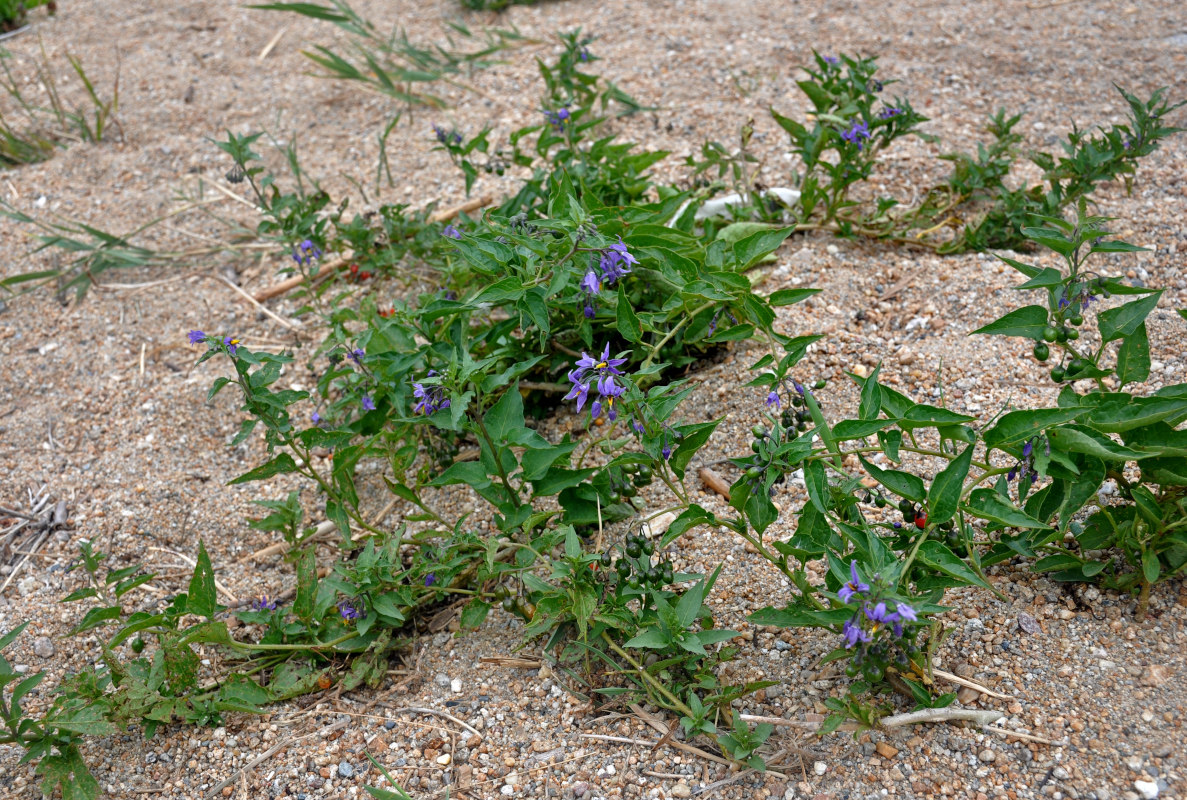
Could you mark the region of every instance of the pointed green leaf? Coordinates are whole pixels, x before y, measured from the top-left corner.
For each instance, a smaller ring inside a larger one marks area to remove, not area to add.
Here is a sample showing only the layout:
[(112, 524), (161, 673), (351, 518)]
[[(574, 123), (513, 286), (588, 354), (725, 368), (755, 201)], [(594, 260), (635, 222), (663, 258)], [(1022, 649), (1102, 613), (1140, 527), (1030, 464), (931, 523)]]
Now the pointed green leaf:
[(1116, 372), (1120, 382), (1120, 386), (1133, 382), (1143, 382), (1149, 377), (1151, 361), (1149, 340), (1146, 326), (1144, 321), (1131, 335), (1125, 338), (1118, 351)]
[(1162, 294), (1163, 290), (1158, 291), (1117, 307), (1103, 311), (1098, 314), (1098, 324), (1103, 341), (1107, 342), (1132, 335), (1144, 321), (1148, 315), (1156, 306)]
[(1014, 310), (988, 325), (971, 332), (974, 334), (988, 334), (1008, 336), (1018, 336), (1037, 340), (1041, 338), (1043, 330), (1048, 325), (1048, 313), (1045, 307), (1037, 305), (1030, 305)]
[(886, 488), (895, 494), (906, 499), (921, 503), (926, 502), (926, 489), (922, 479), (911, 473), (895, 470), (884, 470), (874, 465), (863, 457), (859, 456), (867, 472)]
[(928, 495), (928, 522), (932, 524), (941, 524), (951, 519), (958, 508), (965, 479), (967, 478), (973, 457), (974, 445), (969, 445), (942, 471), (934, 479)]
[(200, 539), (198, 555), (195, 568), (189, 584), (187, 604), (187, 612), (196, 615), (212, 619), (218, 608), (217, 604), (215, 578), (211, 562), (203, 542)]

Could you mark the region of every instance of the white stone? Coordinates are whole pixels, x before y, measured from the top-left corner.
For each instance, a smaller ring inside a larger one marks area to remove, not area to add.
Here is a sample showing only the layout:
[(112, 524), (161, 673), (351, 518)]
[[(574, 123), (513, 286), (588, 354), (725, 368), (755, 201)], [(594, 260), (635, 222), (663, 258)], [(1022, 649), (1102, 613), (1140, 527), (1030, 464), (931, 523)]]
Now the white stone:
[(813, 765), (813, 770), (815, 774), (819, 776), (823, 776), (827, 772), (828, 766), (825, 762), (821, 761), (816, 761)]
[(1135, 780), (1133, 785), (1139, 794), (1146, 800), (1152, 800), (1159, 795), (1159, 788), (1157, 783), (1151, 781)]
[(462, 690), (462, 681), (456, 678), (451, 680), (450, 685), (452, 692), (456, 693), (460, 693)]

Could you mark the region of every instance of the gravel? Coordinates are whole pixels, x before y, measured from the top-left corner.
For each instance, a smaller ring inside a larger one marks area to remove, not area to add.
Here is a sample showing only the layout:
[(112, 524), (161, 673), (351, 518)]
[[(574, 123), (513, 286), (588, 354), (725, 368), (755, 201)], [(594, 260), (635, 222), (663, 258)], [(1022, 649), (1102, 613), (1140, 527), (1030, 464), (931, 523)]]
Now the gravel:
[[(53, 602), (83, 584), (71, 565), (83, 540), (95, 541), (117, 568), (144, 561), (159, 577), (125, 599), (131, 608), (186, 589), (189, 558), (202, 538), (231, 596), (282, 592), (292, 578), (282, 557), (247, 558), (274, 540), (245, 524), (256, 499), (278, 499), (298, 489), (316, 516), (313, 489), (287, 477), (235, 487), (226, 482), (266, 457), (258, 438), (229, 449), (241, 417), (230, 391), (206, 402), (206, 387), (227, 368), (214, 361), (195, 369), (188, 329), (236, 332), (251, 346), (276, 349), (294, 343), (288, 331), (241, 302), (224, 284), (188, 275), (206, 264), (105, 275), (105, 283), (173, 282), (100, 292), (68, 308), (43, 293), (0, 306), (0, 506), (20, 502), (43, 484), (69, 504), (73, 528), (44, 542), (24, 574), (0, 596), (0, 631), (31, 619), (29, 630), (5, 655), (21, 670), (49, 673), (26, 705), (44, 709), (56, 685), (100, 658), (96, 632), (65, 638), (87, 608)], [(413, 38), (438, 37), (441, 19), (510, 25), (539, 40), (579, 25), (598, 36), (599, 67), (628, 92), (660, 109), (612, 123), (626, 138), (675, 153), (658, 168), (668, 175), (708, 137), (733, 147), (739, 125), (752, 115), (762, 183), (787, 184), (786, 138), (765, 113), (807, 110), (792, 80), (811, 51), (881, 53), (883, 72), (928, 116), (943, 145), (912, 141), (892, 152), (884, 187), (942, 176), (932, 156), (982, 140), (983, 119), (999, 106), (1029, 111), (1019, 128), (1029, 145), (1052, 149), (1072, 119), (1084, 126), (1121, 118), (1112, 81), (1144, 93), (1164, 83), (1182, 100), (1187, 57), (1179, 2), (994, 3), (977, 10), (893, 0), (877, 5), (695, 0), (574, 0), (516, 8), (503, 17), (459, 12), (456, 0), (353, 3), (383, 29), (398, 21)], [(350, 195), (360, 211), (376, 202), (459, 202), (463, 185), (423, 130), (438, 117), (470, 133), (490, 122), (497, 138), (538, 117), (533, 55), (549, 56), (554, 45), (531, 45), (505, 65), (467, 77), (483, 94), (446, 90), (458, 107), (396, 128), (387, 150), (397, 185), (373, 191), (377, 131), (390, 106), (347, 85), (313, 78), (300, 50), (337, 40), (332, 26), (232, 5), (113, 0), (102, 5), (63, 3), (56, 18), (4, 43), (18, 74), (29, 75), (42, 40), (61, 76), (65, 50), (79, 57), (102, 92), (115, 82), (114, 35), (119, 34), (122, 141), (73, 145), (42, 164), (4, 172), (0, 195), (23, 213), (65, 215), (121, 233), (171, 209), (172, 191), (222, 179), (227, 161), (204, 137), (267, 128), (281, 141), (297, 135), (303, 163), (335, 199)], [(820, 754), (774, 775), (748, 775), (714, 790), (714, 798), (1034, 797), (1121, 798), (1183, 796), (1187, 593), (1179, 582), (1156, 588), (1146, 620), (1135, 619), (1133, 598), (1106, 591), (1076, 591), (1008, 562), (989, 571), (1006, 600), (972, 589), (951, 592), (940, 665), (967, 664), (969, 678), (1013, 699), (967, 698), (970, 704), (1007, 713), (999, 727), (1063, 743), (1062, 748), (953, 725), (817, 738), (781, 727), (771, 739)], [(588, 733), (654, 741), (659, 735), (637, 719), (596, 716), (539, 670), (481, 662), (484, 657), (516, 653), (523, 624), (496, 609), (479, 632), (455, 639), (447, 630), (417, 643), (419, 672), (379, 688), (279, 704), (260, 717), (227, 713), (223, 729), (166, 726), (149, 742), (136, 731), (85, 742), (82, 752), (110, 797), (199, 798), (232, 776), (223, 796), (243, 796), (236, 772), (276, 744), (289, 743), (245, 773), (249, 797), (291, 798), (361, 797), (363, 784), (386, 785), (367, 759), (371, 752), (414, 798), (459, 791), (474, 797), (657, 798), (683, 795), (733, 775), (723, 766), (668, 747), (654, 749), (581, 738)], [(804, 376), (827, 378), (830, 410), (857, 406), (845, 373), (883, 365), (884, 380), (904, 392), (989, 419), (1004, 403), (1053, 403), (1056, 392), (1020, 343), (965, 335), (1018, 303), (1013, 273), (987, 254), (954, 257), (809, 233), (789, 240), (762, 289), (815, 285), (823, 294), (778, 313), (788, 333), (825, 332), (802, 366)], [(833, 665), (818, 666), (836, 644), (826, 632), (770, 630), (748, 624), (745, 614), (788, 597), (777, 572), (737, 541), (695, 529), (671, 548), (678, 569), (725, 567), (710, 602), (720, 623), (743, 632), (741, 651), (722, 679), (780, 682), (737, 705), (745, 712), (818, 724), (844, 683)], [(1132, 195), (1119, 185), (1103, 187), (1099, 208), (1130, 241), (1155, 248), (1117, 263), (1167, 292), (1149, 322), (1152, 351), (1159, 365), (1144, 390), (1183, 380), (1187, 359), (1177, 308), (1186, 306), (1187, 135), (1141, 164)], [(758, 350), (747, 343), (696, 374), (697, 392), (682, 412), (689, 421), (725, 417), (705, 461), (744, 450), (762, 398), (740, 387)], [(191, 210), (152, 234), (151, 245), (180, 252), (226, 230)], [(26, 230), (0, 225), (0, 276), (53, 267), (51, 252), (15, 259), (29, 247)], [(0, 748), (0, 796), (37, 797), (32, 769), (13, 748)], [(767, 538), (789, 537), (805, 491), (790, 484), (775, 500), (785, 513)], [(257, 265), (235, 262), (249, 291), (274, 282), (278, 257)], [(584, 420), (566, 410), (540, 426), (549, 437), (582, 429)], [(440, 718), (396, 709), (448, 707), (480, 735)], [(460, 489), (442, 494), (442, 507), (455, 512), (475, 500)], [(505, 193), (510, 177), (481, 177), (475, 193)], [(724, 512), (720, 497), (694, 484), (693, 500)], [(364, 487), (364, 503), (377, 510), (386, 499), (378, 482)], [(249, 221), (248, 209), (223, 201), (217, 212)], [(292, 316), (299, 302), (285, 297), (272, 310)], [(282, 27), (284, 35), (267, 59), (258, 54)], [(284, 380), (308, 386), (310, 377), (297, 367)], [(665, 502), (657, 489), (640, 494), (657, 509)], [(886, 301), (878, 297), (903, 280), (907, 287)], [(369, 185), (364, 201), (348, 179)], [(271, 165), (281, 156), (260, 144)]]

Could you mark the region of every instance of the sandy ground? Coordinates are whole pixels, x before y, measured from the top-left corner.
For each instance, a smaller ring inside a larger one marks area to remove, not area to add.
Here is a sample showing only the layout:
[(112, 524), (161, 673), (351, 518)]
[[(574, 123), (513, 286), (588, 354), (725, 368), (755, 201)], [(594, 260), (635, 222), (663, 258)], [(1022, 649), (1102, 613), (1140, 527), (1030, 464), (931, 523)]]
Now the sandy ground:
[[(493, 15), (461, 12), (454, 0), (356, 3), (382, 27), (397, 23), (418, 39), (439, 39), (442, 21), (511, 25), (543, 41), (470, 78), (481, 94), (450, 91), (454, 109), (401, 124), (388, 144), (396, 186), (373, 190), (378, 132), (392, 108), (359, 88), (313, 77), (300, 49), (342, 41), (332, 26), (220, 2), (65, 2), (54, 20), (35, 13), (33, 30), (3, 43), (18, 75), (30, 75), (42, 41), (68, 96), (81, 101), (63, 56), (76, 54), (103, 92), (119, 77), (122, 138), (61, 150), (51, 161), (0, 174), (0, 195), (17, 209), (47, 219), (56, 214), (122, 233), (177, 207), (179, 197), (221, 198), (209, 188), (230, 166), (207, 138), (266, 129), (280, 142), (296, 137), (305, 169), (335, 197), (352, 196), (355, 206), (463, 200), (460, 176), (430, 147), (429, 122), (440, 120), (472, 133), (487, 122), (503, 134), (536, 117), (539, 86), (531, 56), (552, 53), (551, 32), (580, 26), (596, 36), (603, 73), (658, 110), (614, 123), (625, 137), (675, 154), (659, 170), (676, 177), (679, 161), (708, 137), (732, 145), (747, 116), (754, 116), (764, 184), (787, 180), (786, 140), (765, 111), (804, 112), (794, 79), (812, 51), (880, 54), (882, 68), (932, 121), (943, 146), (911, 143), (893, 152), (886, 185), (941, 176), (934, 154), (976, 143), (984, 117), (1001, 106), (1028, 112), (1020, 128), (1030, 145), (1053, 149), (1069, 123), (1108, 123), (1123, 115), (1113, 81), (1141, 94), (1168, 84), (1173, 98), (1187, 97), (1187, 20), (1178, 2), (937, 3), (649, 2), (569, 0)], [(520, 642), (518, 621), (496, 612), (476, 635), (427, 637), (418, 645), (413, 678), (380, 689), (277, 706), (264, 718), (231, 715), (219, 730), (171, 727), (147, 742), (137, 731), (88, 744), (85, 756), (110, 797), (357, 797), (378, 775), (363, 751), (375, 753), (413, 797), (769, 797), (1138, 797), (1137, 780), (1169, 797), (1184, 796), (1184, 629), (1187, 595), (1178, 581), (1156, 589), (1147, 620), (1135, 622), (1131, 598), (1064, 587), (1007, 566), (992, 575), (1010, 601), (971, 591), (954, 593), (942, 663), (1007, 697), (961, 696), (966, 705), (1004, 710), (1003, 727), (1065, 744), (1058, 747), (955, 726), (817, 739), (801, 727), (782, 727), (771, 741), (815, 753), (785, 762), (777, 775), (746, 775), (722, 786), (726, 769), (689, 752), (583, 738), (590, 734), (654, 741), (659, 735), (634, 718), (594, 718), (541, 670), (480, 663), (480, 658), (512, 654)], [(239, 333), (253, 347), (293, 345), (292, 335), (209, 275), (232, 273), (250, 291), (271, 284), (282, 257), (271, 253), (261, 263), (226, 256), (104, 276), (108, 288), (64, 307), (45, 292), (0, 306), (0, 505), (28, 504), (31, 490), (66, 501), (74, 526), (41, 542), (0, 596), (0, 631), (33, 620), (9, 659), (49, 674), (46, 688), (98, 658), (94, 636), (64, 637), (86, 609), (54, 602), (80, 584), (68, 567), (83, 539), (97, 542), (118, 565), (143, 562), (162, 575), (132, 603), (184, 589), (197, 538), (206, 542), (229, 600), (284, 588), (290, 580), (280, 559), (243, 560), (271, 540), (244, 524), (253, 499), (272, 499), (305, 487), (283, 479), (237, 488), (224, 483), (262, 458), (261, 442), (227, 447), (240, 419), (230, 392), (207, 404), (206, 389), (221, 367), (196, 367), (184, 334), (192, 328)], [(829, 333), (804, 366), (805, 375), (831, 377), (885, 360), (884, 377), (919, 400), (944, 393), (952, 408), (990, 417), (1003, 402), (1050, 403), (1053, 389), (1019, 343), (967, 339), (966, 334), (1012, 306), (1014, 277), (985, 254), (943, 258), (909, 250), (811, 235), (790, 240), (765, 287), (812, 285), (825, 290), (816, 300), (780, 312), (785, 331)], [(812, 723), (843, 682), (816, 661), (833, 646), (828, 635), (747, 628), (743, 614), (786, 597), (775, 573), (739, 544), (700, 531), (672, 552), (679, 568), (726, 565), (713, 600), (721, 619), (752, 637), (731, 676), (781, 682), (742, 705), (753, 713)], [(1116, 266), (1168, 291), (1149, 323), (1156, 368), (1149, 389), (1187, 375), (1183, 324), (1172, 311), (1187, 304), (1182, 221), (1187, 210), (1187, 135), (1145, 162), (1131, 196), (1115, 184), (1098, 193), (1102, 209), (1132, 241), (1153, 248)], [(701, 373), (689, 419), (727, 416), (704, 460), (744, 451), (762, 398), (737, 389), (753, 356), (743, 348)], [(171, 250), (199, 247), (228, 228), (197, 211), (176, 216), (144, 241)], [(28, 230), (0, 221), (0, 276), (52, 267), (61, 255), (31, 254)], [(13, 749), (0, 748), (0, 797), (39, 797), (29, 768)], [(251, 221), (247, 208), (226, 199), (204, 208), (225, 218)], [(831, 409), (850, 408), (854, 394), (836, 379), (825, 394)], [(444, 718), (394, 709), (432, 707), (467, 721), (477, 735)], [(789, 513), (804, 495), (792, 486), (777, 501)], [(480, 181), (475, 193), (506, 191), (508, 179)], [(1038, 620), (1037, 634), (1020, 630), (1020, 613)], [(783, 520), (767, 536), (786, 539), (791, 527)], [(705, 492), (699, 502), (720, 510), (721, 500)], [(278, 45), (262, 60), (260, 52), (283, 29)], [(564, 413), (553, 424), (572, 427), (580, 421)]]

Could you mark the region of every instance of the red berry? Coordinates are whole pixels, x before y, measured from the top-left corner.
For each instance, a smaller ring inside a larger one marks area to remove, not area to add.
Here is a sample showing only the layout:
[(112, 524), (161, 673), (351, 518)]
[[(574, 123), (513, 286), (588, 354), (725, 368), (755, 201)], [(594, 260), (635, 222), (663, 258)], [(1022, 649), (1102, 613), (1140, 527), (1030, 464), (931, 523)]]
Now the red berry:
[(923, 530), (927, 525), (927, 512), (920, 510), (916, 512), (914, 523), (917, 528)]
[(352, 274), (357, 274), (359, 270), (359, 266), (356, 264), (351, 264), (350, 267), (350, 271)]
[(366, 280), (371, 277), (371, 273), (367, 271), (359, 273), (359, 280)]

